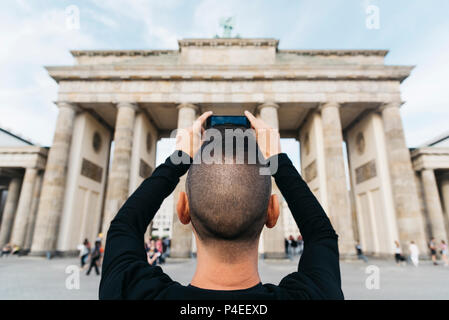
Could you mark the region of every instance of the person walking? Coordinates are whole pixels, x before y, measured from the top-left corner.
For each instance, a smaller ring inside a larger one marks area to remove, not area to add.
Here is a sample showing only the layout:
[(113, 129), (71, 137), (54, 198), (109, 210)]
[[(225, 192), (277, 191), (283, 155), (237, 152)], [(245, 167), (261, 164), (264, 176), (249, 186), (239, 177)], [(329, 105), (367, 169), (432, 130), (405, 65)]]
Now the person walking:
[(79, 257), (80, 255), (80, 265), (83, 270), (86, 264), (86, 259), (88, 258), (90, 251), (90, 244), (87, 238), (86, 238), (83, 243), (78, 246), (78, 250), (80, 251)]
[(435, 240), (436, 239), (432, 237), (429, 243), (429, 248), (431, 252), (431, 257), (434, 265), (438, 265), (437, 261), (436, 263), (437, 257), (437, 248)]
[(440, 247), (440, 251), (443, 262), (444, 260), (444, 265), (445, 267), (449, 266), (448, 255), (448, 246), (445, 241), (446, 240), (441, 240)]
[(402, 255), (402, 251), (400, 245), (398, 241), (395, 241), (395, 255), (394, 255), (397, 266), (401, 264), (401, 261), (405, 266), (405, 261), (406, 261), (405, 257)]
[(419, 261), (419, 251), (418, 246), (414, 243), (416, 242), (412, 241), (411, 242), (409, 246), (410, 255), (410, 259), (414, 266), (417, 267), (418, 267)]
[(10, 255), (12, 251), (12, 247), (10, 243), (8, 243), (2, 248), (1, 257), (3, 257), (3, 255), (8, 256)]
[(298, 244), (294, 237), (292, 237), (291, 242), (291, 252), (292, 256), (295, 256), (297, 254), (297, 250)]
[(101, 243), (100, 241), (96, 241), (95, 244), (95, 246), (91, 254), (90, 259), (90, 263), (89, 268), (86, 274), (87, 275), (89, 275), (93, 267), (94, 268), (97, 275), (101, 275), (100, 274), (98, 267), (98, 263), (101, 257)]
[(303, 251), (304, 245), (303, 239), (301, 235), (298, 235), (297, 239), (298, 249), (298, 255), (301, 255)]
[(171, 239), (167, 237), (165, 241), (166, 243), (166, 256), (168, 256), (169, 258), (170, 254), (171, 244)]
[(288, 257), (291, 261), (293, 257), (292, 252), (292, 247), (293, 237), (291, 234), (288, 239), (287, 249), (288, 255)]
[(163, 254), (163, 246), (162, 239), (157, 239), (155, 244), (156, 248), (159, 253), (158, 258), (158, 263), (161, 264), (165, 263), (165, 260)]
[(289, 242), (288, 238), (284, 238), (284, 247), (286, 256), (288, 256)]
[(356, 248), (357, 256), (359, 260), (363, 260), (366, 264), (368, 261), (367, 257), (363, 254), (363, 251), (359, 242), (357, 242), (355, 248)]
[(160, 252), (157, 250), (156, 245), (154, 240), (151, 240), (150, 243), (147, 254), (147, 260), (150, 266), (156, 266), (157, 264), (158, 257), (160, 256)]

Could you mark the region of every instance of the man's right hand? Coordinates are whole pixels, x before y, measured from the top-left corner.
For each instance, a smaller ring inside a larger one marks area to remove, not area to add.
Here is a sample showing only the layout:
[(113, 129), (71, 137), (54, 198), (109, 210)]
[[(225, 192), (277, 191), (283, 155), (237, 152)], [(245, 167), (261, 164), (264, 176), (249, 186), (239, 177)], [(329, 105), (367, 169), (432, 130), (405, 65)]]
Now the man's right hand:
[(244, 114), (247, 117), (251, 124), (251, 127), (255, 130), (256, 136), (256, 140), (259, 148), (266, 159), (270, 158), (272, 156), (281, 153), (280, 138), (279, 131), (276, 129), (271, 127), (264, 122), (260, 119), (258, 119), (248, 111), (245, 110)]

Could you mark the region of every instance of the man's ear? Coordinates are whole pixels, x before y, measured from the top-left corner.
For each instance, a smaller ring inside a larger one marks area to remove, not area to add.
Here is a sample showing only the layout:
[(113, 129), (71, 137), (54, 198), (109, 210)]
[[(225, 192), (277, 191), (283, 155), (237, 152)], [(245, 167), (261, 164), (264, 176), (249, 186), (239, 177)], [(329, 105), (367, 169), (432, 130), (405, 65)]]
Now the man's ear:
[(276, 194), (270, 196), (267, 212), (267, 219), (265, 224), (268, 228), (272, 228), (276, 225), (280, 212), (279, 202)]
[(187, 196), (185, 192), (181, 191), (179, 194), (179, 198), (177, 204), (177, 211), (178, 217), (181, 223), (187, 225), (190, 221), (190, 214), (188, 200)]

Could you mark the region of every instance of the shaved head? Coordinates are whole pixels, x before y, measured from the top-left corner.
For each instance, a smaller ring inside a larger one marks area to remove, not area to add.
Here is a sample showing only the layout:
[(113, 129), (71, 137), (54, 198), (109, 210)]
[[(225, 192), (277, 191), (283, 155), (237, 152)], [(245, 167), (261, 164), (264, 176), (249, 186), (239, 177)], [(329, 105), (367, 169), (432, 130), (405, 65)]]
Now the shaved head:
[[(225, 129), (235, 129), (239, 127), (218, 126), (213, 128), (221, 133), (222, 139), (212, 139), (204, 143), (195, 158), (201, 155), (204, 149), (220, 150), (221, 163), (194, 162), (189, 169), (186, 182), (186, 188), (189, 205), (191, 221), (194, 228), (199, 237), (204, 243), (217, 242), (232, 242), (241, 245), (253, 245), (258, 238), (267, 218), (267, 210), (271, 192), (271, 176), (261, 175), (259, 169), (265, 165), (260, 163), (256, 155), (254, 161), (248, 161), (251, 143), (255, 144), (255, 138), (252, 134), (244, 133), (245, 128), (233, 132), (233, 137), (230, 141), (225, 138)], [(238, 138), (245, 141), (241, 144), (237, 143)], [(243, 159), (245, 161), (236, 161), (236, 158)], [(228, 153), (229, 148), (232, 148), (232, 152)]]

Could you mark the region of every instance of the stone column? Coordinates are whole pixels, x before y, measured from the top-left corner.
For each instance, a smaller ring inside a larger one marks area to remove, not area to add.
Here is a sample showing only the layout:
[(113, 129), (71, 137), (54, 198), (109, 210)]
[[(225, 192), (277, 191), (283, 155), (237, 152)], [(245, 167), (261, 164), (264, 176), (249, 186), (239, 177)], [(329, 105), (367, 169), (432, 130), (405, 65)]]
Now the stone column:
[[(174, 258), (185, 258), (190, 257), (192, 245), (192, 230), (190, 225), (183, 225), (179, 220), (177, 216), (176, 205), (178, 201), (180, 192), (185, 190), (186, 175), (183, 175), (173, 193), (173, 202), (174, 206), (173, 217), (173, 223), (171, 247), (170, 252), (170, 256)], [(178, 128), (186, 128), (191, 126), (197, 117), (198, 107), (192, 104), (185, 103), (178, 106)]]
[(400, 102), (394, 102), (385, 104), (381, 107), (381, 111), (385, 137), (386, 153), (388, 158), (390, 175), (393, 193), (394, 204), (395, 208), (398, 227), (399, 239), (403, 248), (408, 248), (410, 241), (414, 241), (419, 247), (421, 252), (427, 252), (427, 248), (424, 229), (423, 218), (420, 209), (418, 198), (418, 193), (414, 177), (409, 150), (406, 145), (400, 113)]
[(21, 178), (14, 178), (9, 182), (8, 192), (2, 218), (0, 229), (0, 246), (2, 249), (4, 245), (9, 242), (14, 220), (14, 215), (16, 211), (17, 204), (19, 197)]
[(40, 198), (35, 230), (33, 238), (33, 244), (31, 250), (35, 255), (41, 255), (55, 250), (63, 207), (67, 174), (67, 169), (74, 124), (76, 113), (79, 109), (75, 104), (63, 102), (58, 102), (59, 111), (52, 145), (50, 149), (47, 161), (43, 184), (41, 197)]
[(34, 232), (36, 217), (37, 210), (39, 202), (40, 195), (42, 187), (43, 177), (43, 172), (38, 174), (38, 176), (33, 191), (32, 200), (30, 209), (30, 213), (28, 219), (26, 235), (25, 239), (25, 243), (23, 247), (25, 250), (29, 250), (31, 247)]
[[(272, 179), (272, 193), (277, 195), (278, 199), (279, 199), (280, 213), (276, 226), (272, 228), (264, 228), (262, 234), (263, 238), (264, 258), (278, 258), (285, 258), (285, 247), (284, 243), (285, 237), (284, 232), (283, 203), (283, 198), (281, 193), (273, 178)], [(268, 102), (258, 106), (258, 117), (263, 121), (273, 128), (279, 129), (278, 112), (279, 106), (272, 102)]]
[(27, 168), (23, 180), (17, 210), (12, 233), (11, 242), (23, 248), (24, 248), (28, 220), (31, 213), (31, 204), (33, 196), (33, 190), (36, 182), (37, 174), (37, 168)]
[(445, 212), (444, 221), (445, 219), (446, 231), (448, 235), (449, 233), (449, 172), (444, 172), (440, 177), (440, 185), (441, 195), (443, 206), (443, 211)]
[(421, 177), (424, 193), (427, 211), (429, 218), (432, 232), (432, 236), (438, 241), (443, 240), (447, 241), (447, 236), (445, 228), (445, 223), (440, 199), (437, 185), (434, 172), (432, 169), (424, 169), (421, 173)]
[(327, 183), (328, 215), (333, 224), (336, 231), (339, 236), (339, 250), (341, 255), (352, 255), (354, 252), (354, 240), (351, 211), (346, 180), (343, 151), (343, 140), (339, 109), (340, 105), (335, 102), (328, 102), (320, 105), (323, 130), (323, 136), (325, 168), (325, 174)]
[(136, 104), (125, 102), (121, 102), (117, 104), (118, 111), (116, 121), (114, 137), (114, 152), (111, 166), (109, 173), (105, 205), (105, 212), (103, 216), (103, 222), (102, 233), (106, 236), (111, 221), (128, 197), (129, 185), (129, 180), (131, 165), (131, 157), (133, 140), (135, 116), (138, 108)]

